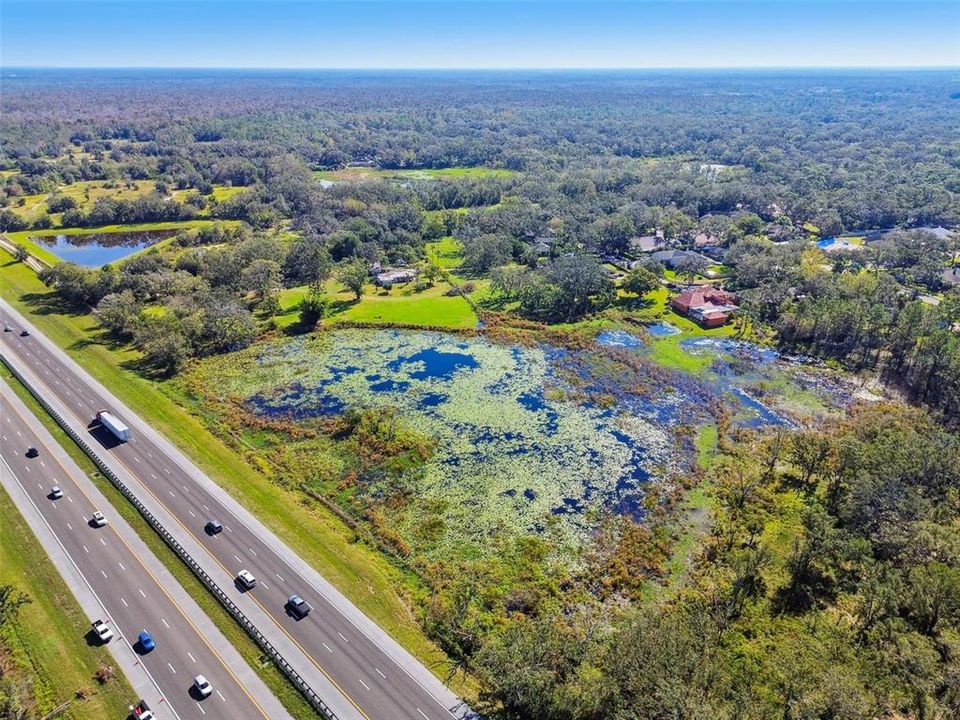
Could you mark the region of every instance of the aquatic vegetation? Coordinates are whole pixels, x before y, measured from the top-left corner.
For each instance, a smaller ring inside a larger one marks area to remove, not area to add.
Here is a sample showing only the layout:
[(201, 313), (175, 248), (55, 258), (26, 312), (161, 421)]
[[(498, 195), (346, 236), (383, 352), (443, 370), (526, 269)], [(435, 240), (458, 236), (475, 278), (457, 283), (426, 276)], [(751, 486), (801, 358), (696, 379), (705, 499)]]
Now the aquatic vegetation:
[[(610, 511), (643, 517), (646, 486), (670, 479), (687, 460), (673, 430), (704, 409), (693, 410), (696, 387), (665, 386), (662, 377), (646, 377), (643, 365), (626, 366), (615, 356), (543, 345), (523, 346), (495, 343), (483, 338), (420, 331), (344, 329), (266, 344), (194, 368), (188, 381), (201, 384), (211, 396), (240, 400), (254, 417), (310, 423), (340, 415), (349, 408), (394, 407), (417, 430), (436, 439), (436, 449), (421, 471), (404, 476), (404, 491), (412, 507), (443, 501), (442, 522), (447, 531), (436, 543), (474, 541), (478, 547), (495, 527), (535, 532), (558, 519), (572, 538), (587, 531), (593, 512)], [(395, 480), (375, 475), (361, 480), (361, 489), (371, 501), (396, 493)], [(400, 509), (392, 519), (411, 538), (418, 537), (422, 516), (412, 509)]]

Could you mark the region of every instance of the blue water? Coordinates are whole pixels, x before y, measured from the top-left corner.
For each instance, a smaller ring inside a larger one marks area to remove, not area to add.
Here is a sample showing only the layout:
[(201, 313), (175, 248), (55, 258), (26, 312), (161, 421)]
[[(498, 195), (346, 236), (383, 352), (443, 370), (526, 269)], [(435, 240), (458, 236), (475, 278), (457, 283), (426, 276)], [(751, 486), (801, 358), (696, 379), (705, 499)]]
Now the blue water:
[(680, 334), (681, 330), (670, 323), (663, 322), (652, 324), (647, 326), (648, 332), (657, 337), (671, 336)]
[(727, 390), (737, 398), (740, 404), (754, 413), (754, 417), (746, 420), (741, 424), (751, 427), (759, 427), (771, 425), (785, 427), (794, 427), (794, 422), (780, 415), (739, 387), (732, 385)]
[[(305, 389), (300, 383), (293, 383), (280, 395), (258, 393), (246, 401), (253, 406), (258, 413), (275, 418), (284, 418), (303, 419), (319, 416), (332, 416), (339, 415), (345, 412), (347, 408), (344, 402), (330, 394)], [(300, 402), (304, 396), (309, 396), (309, 403)]]
[(398, 371), (405, 365), (423, 363), (423, 369), (408, 373), (410, 378), (419, 380), (432, 379), (441, 379), (448, 380), (460, 369), (478, 367), (478, 363), (471, 355), (463, 353), (442, 352), (432, 348), (428, 348), (408, 356), (398, 358), (388, 363), (387, 367), (393, 371)]
[(410, 383), (402, 381), (397, 381), (386, 379), (381, 381), (373, 383), (369, 385), (370, 389), (375, 392), (402, 392), (410, 388)]
[(678, 345), (684, 350), (693, 354), (727, 354), (761, 364), (769, 364), (780, 358), (779, 353), (773, 349), (760, 346), (753, 343), (725, 338), (701, 337), (682, 339)]
[(118, 261), (176, 234), (176, 230), (101, 233), (82, 235), (66, 235), (60, 234), (31, 236), (30, 240), (47, 249), (63, 261), (71, 262), (87, 267), (97, 267)]
[(428, 393), (422, 396), (418, 402), (418, 407), (421, 409), (436, 407), (440, 406), (448, 400), (448, 396), (440, 393)]
[(625, 331), (621, 330), (613, 330), (600, 332), (596, 338), (597, 343), (604, 346), (625, 348), (632, 349), (643, 347), (644, 343), (640, 338)]

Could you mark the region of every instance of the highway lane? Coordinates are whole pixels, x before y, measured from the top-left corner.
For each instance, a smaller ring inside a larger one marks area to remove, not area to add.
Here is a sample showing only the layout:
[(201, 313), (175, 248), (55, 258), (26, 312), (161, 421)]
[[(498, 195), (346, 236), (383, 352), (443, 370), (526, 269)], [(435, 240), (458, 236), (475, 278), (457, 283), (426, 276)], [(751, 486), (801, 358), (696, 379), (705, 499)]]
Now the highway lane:
[[(240, 672), (243, 661), (222, 635), (210, 633), (211, 623), (168, 574), (161, 570), (157, 561), (103, 497), (5, 384), (0, 382), (0, 453), (8, 479), (12, 476), (108, 612), (92, 619), (105, 619), (115, 633), (110, 645), (126, 643), (157, 685), (156, 694), (145, 699), (160, 713), (168, 712), (181, 719), (232, 720), (239, 718), (285, 718), (289, 717), (263, 683), (246, 667)], [(213, 695), (203, 699), (191, 689), (194, 676), (203, 673), (213, 686)], [(155, 649), (145, 654), (137, 643), (138, 634), (146, 628), (157, 643)], [(94, 527), (90, 520), (96, 510), (103, 512), (109, 523), (103, 527)], [(64, 496), (53, 500), (49, 491), (54, 484), (60, 487)], [(27, 458), (25, 453), (30, 446), (40, 450), (39, 457)]]
[[(26, 322), (3, 305), (0, 319), (14, 329), (2, 336), (2, 348), (26, 364), (50, 393), (59, 398), (70, 409), (81, 428), (90, 424), (99, 409), (111, 409), (133, 429), (133, 438), (127, 443), (117, 443), (104, 428), (89, 428), (95, 445), (121, 463), (175, 519), (180, 527), (168, 529), (191, 536), (209, 552), (210, 558), (232, 577), (242, 568), (251, 571), (258, 579), (257, 587), (246, 594), (246, 600), (259, 606), (277, 626), (356, 708), (359, 715), (373, 720), (401, 718), (434, 720), (469, 713), (459, 700), (353, 607), (344, 607), (346, 600), (328, 586), (318, 582), (316, 572), (306, 571), (302, 562), (291, 562), (289, 549), (248, 515), (238, 511), (238, 506), (188, 461), (171, 448), (74, 363), (35, 335), (20, 337), (19, 330)], [(306, 619), (296, 621), (285, 609), (286, 598), (293, 593), (301, 594), (315, 609)], [(213, 518), (224, 524), (224, 533), (211, 537), (204, 532), (204, 523)]]

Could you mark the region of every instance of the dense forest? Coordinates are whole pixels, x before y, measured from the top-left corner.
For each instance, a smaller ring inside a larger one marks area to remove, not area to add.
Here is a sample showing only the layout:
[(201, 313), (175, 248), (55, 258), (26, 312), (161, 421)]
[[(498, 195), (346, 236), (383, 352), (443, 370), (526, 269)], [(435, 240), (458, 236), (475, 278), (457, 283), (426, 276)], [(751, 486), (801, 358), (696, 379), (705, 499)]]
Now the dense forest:
[[(791, 719), (956, 718), (960, 712), (960, 335), (960, 98), (956, 72), (570, 73), (310, 73), (21, 71), (5, 78), (0, 123), (0, 232), (201, 220), (158, 249), (97, 269), (63, 262), (41, 270), (41, 278), (71, 310), (94, 312), (110, 339), (140, 349), (144, 374), (175, 378), (204, 356), (234, 352), (279, 333), (308, 333), (333, 311), (332, 282), (360, 300), (370, 287), (372, 267), (417, 268), (416, 292), (436, 287), (468, 299), (492, 335), (580, 349), (594, 319), (620, 321), (653, 293), (709, 281), (708, 266), (739, 299), (738, 332), (792, 353), (889, 384), (905, 402), (853, 405), (847, 415), (793, 429), (741, 429), (713, 406), (718, 436), (714, 457), (690, 463), (682, 488), (710, 487), (716, 503), (683, 583), (664, 582), (676, 498), (653, 498), (644, 524), (618, 515), (599, 519), (587, 542), (573, 551), (555, 536), (497, 537), (494, 555), (419, 562), (367, 506), (355, 513), (424, 585), (414, 602), (423, 628), (458, 665), (481, 679), (490, 710), (528, 719), (787, 718)], [(350, 475), (404, 473), (431, 444), (391, 416), (389, 441), (377, 418), (353, 411), (322, 429), (360, 455)], [(708, 248), (669, 267), (638, 247), (642, 238), (673, 250)], [(301, 292), (296, 324), (280, 326), (281, 294)], [(428, 250), (443, 240), (458, 250), (455, 272)], [(641, 371), (614, 355), (614, 374), (631, 379)], [(103, 197), (69, 191), (79, 183), (94, 183)], [(828, 244), (841, 235), (852, 241), (837, 251)]]

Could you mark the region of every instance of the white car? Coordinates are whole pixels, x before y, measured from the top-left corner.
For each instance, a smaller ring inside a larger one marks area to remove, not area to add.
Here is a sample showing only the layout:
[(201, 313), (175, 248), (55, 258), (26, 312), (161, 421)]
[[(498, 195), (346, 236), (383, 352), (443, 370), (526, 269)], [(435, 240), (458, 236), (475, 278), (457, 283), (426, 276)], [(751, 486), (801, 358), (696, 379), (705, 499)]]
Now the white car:
[(97, 636), (100, 642), (105, 643), (109, 642), (113, 637), (112, 629), (102, 620), (97, 620), (92, 623), (92, 629)]
[(252, 589), (256, 584), (256, 579), (248, 570), (244, 569), (237, 574), (237, 581), (246, 589)]
[(93, 522), (96, 527), (102, 527), (107, 524), (107, 520), (100, 510), (93, 513)]
[(62, 489), (58, 486), (53, 486), (50, 493), (50, 499), (59, 499), (63, 497)]
[(194, 679), (194, 687), (201, 697), (205, 698), (212, 694), (212, 687), (205, 677), (202, 675), (197, 675)]

